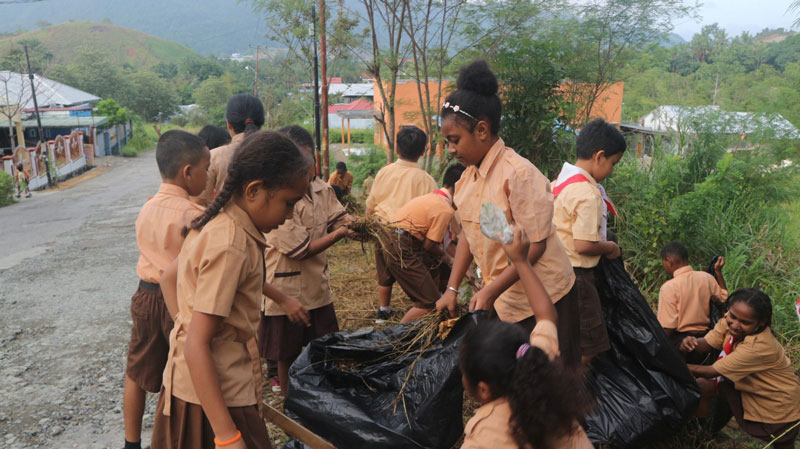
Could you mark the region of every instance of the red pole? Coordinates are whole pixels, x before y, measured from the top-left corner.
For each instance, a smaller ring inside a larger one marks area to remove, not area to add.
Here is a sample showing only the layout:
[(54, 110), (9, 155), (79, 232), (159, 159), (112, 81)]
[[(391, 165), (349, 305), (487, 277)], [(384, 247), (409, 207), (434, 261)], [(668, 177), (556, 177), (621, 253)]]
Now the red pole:
[(254, 76), (254, 94), (257, 98), (258, 96), (258, 75), (259, 53), (259, 46), (257, 46), (256, 49), (255, 73)]

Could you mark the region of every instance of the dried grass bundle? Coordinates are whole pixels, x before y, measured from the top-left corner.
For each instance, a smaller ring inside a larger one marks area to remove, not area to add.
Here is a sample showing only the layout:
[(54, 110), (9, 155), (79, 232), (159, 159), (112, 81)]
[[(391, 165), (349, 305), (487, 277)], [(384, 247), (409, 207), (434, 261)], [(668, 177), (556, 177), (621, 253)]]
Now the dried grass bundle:
[(350, 195), (346, 195), (342, 197), (341, 203), (347, 212), (351, 215), (363, 215), (365, 212), (365, 207), (361, 200), (357, 198)]

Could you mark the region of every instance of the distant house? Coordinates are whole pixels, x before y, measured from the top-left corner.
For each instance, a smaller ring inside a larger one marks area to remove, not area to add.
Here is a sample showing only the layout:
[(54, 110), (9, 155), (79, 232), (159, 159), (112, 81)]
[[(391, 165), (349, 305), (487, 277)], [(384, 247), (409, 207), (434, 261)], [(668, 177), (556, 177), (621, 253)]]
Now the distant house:
[(793, 124), (777, 113), (760, 113), (723, 111), (717, 106), (687, 106), (665, 105), (655, 109), (643, 117), (638, 123), (620, 125), (623, 132), (635, 135), (640, 154), (648, 154), (653, 138), (660, 136), (673, 142), (673, 152), (679, 152), (677, 136), (707, 133), (736, 137), (746, 144), (738, 148), (747, 148), (748, 137), (755, 136), (785, 140), (800, 139), (800, 132)]

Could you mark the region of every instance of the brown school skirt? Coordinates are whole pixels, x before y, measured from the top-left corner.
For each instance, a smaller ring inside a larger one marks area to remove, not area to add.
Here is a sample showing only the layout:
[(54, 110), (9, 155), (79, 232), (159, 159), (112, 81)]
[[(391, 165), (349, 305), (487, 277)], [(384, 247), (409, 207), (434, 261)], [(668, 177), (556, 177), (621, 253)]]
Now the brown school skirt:
[[(558, 335), (560, 356), (565, 365), (569, 368), (574, 369), (579, 369), (581, 362), (580, 331), (580, 323), (578, 297), (577, 296), (578, 288), (576, 283), (567, 294), (554, 304), (558, 317), (557, 329)], [(524, 328), (528, 334), (532, 331), (536, 324), (536, 317), (532, 316), (516, 323)]]
[(599, 295), (596, 287), (594, 275), (594, 268), (586, 268), (574, 267), (576, 278), (575, 285), (577, 289), (580, 320), (580, 339), (581, 355), (586, 356), (592, 356), (610, 349), (610, 342), (605, 323)]
[(423, 242), (404, 231), (398, 229), (390, 233), (385, 250), (377, 246), (375, 251), (376, 267), (378, 284), (385, 287), (392, 286), (396, 281), (413, 302), (415, 307), (423, 309), (432, 309), (441, 295), (439, 288), (440, 281), (439, 264), (423, 247)]
[[(768, 442), (781, 435), (798, 422), (782, 423), (773, 424), (769, 423), (763, 423), (746, 420), (743, 415), (743, 406), (740, 392), (734, 388), (734, 383), (726, 379), (719, 383), (718, 388), (719, 394), (727, 400), (731, 411), (739, 427), (747, 433), (752, 436)], [(800, 431), (800, 426), (796, 426), (772, 445), (776, 449), (794, 449), (794, 442)]]
[[(171, 415), (166, 417), (163, 413), (165, 402), (164, 391), (162, 388), (157, 406), (151, 443), (151, 449), (215, 449), (213, 430), (200, 405), (187, 402), (173, 396), (171, 400)], [(272, 449), (271, 440), (265, 424), (260, 416), (256, 405), (242, 407), (227, 407), (232, 419), (237, 428), (242, 434), (242, 440), (248, 449)]]
[(257, 338), (260, 356), (269, 360), (294, 360), (300, 355), (302, 348), (312, 340), (334, 332), (338, 332), (339, 328), (333, 304), (332, 303), (309, 311), (311, 327), (293, 324), (286, 315), (270, 316), (262, 315)]
[(140, 281), (139, 286), (131, 301), (131, 313), (133, 321), (126, 367), (126, 375), (140, 387), (147, 392), (156, 393), (160, 390), (162, 383), (162, 377), (169, 353), (169, 335), (173, 326), (173, 321), (170, 316), (158, 284)]

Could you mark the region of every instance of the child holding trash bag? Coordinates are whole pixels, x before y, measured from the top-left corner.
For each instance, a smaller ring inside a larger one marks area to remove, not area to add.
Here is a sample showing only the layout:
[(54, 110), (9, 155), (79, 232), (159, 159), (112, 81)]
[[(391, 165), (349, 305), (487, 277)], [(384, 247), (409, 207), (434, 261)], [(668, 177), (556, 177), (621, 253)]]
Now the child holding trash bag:
[(696, 378), (702, 394), (698, 417), (705, 414), (708, 402), (712, 396), (719, 395), (726, 399), (740, 428), (752, 436), (772, 443), (775, 449), (792, 449), (800, 428), (800, 382), (792, 370), (791, 363), (780, 343), (776, 340), (771, 331), (772, 307), (769, 296), (755, 288), (745, 288), (733, 292), (728, 298), (729, 310), (725, 317), (702, 338), (687, 336), (680, 345), (683, 352), (721, 350), (718, 360), (711, 366), (689, 364), (689, 369)]
[(463, 449), (592, 449), (592, 445), (579, 423), (588, 409), (588, 402), (584, 396), (575, 372), (568, 371), (557, 357), (559, 352), (557, 333), (557, 312), (542, 285), (536, 278), (528, 257), (530, 243), (522, 228), (515, 228), (513, 242), (502, 247), (517, 270), (529, 302), (538, 320), (530, 336), (517, 325), (495, 321), (484, 321), (466, 335), (460, 347), (459, 364), (465, 389), (482, 405), (466, 425)]
[(183, 449), (228, 446), (232, 449), (271, 447), (269, 434), (258, 412), (262, 382), (261, 365), (255, 336), (261, 313), (262, 292), (265, 284), (264, 263), (265, 240), (263, 234), (276, 228), (292, 215), (294, 206), (308, 190), (310, 162), (289, 138), (276, 132), (257, 131), (245, 138), (230, 163), (224, 185), (205, 212), (192, 222), (177, 261), (161, 276), (165, 300), (178, 310), (170, 340), (170, 350), (155, 418), (151, 448), (156, 449)]
[(529, 258), (537, 278), (542, 282), (559, 315), (559, 342), (562, 356), (569, 367), (577, 367), (580, 362), (578, 304), (574, 272), (553, 223), (553, 197), (548, 180), (532, 163), (509, 148), (498, 135), (502, 109), (497, 80), (485, 61), (479, 60), (461, 68), (457, 83), (457, 90), (449, 94), (441, 110), (442, 133), (447, 142), (450, 154), (467, 167), (456, 187), (455, 201), (463, 229), (458, 241), (453, 267), (446, 291), (437, 303), (437, 309), (447, 308), (453, 314), (457, 302), (458, 288), (471, 262), (475, 260), (483, 275), (485, 286), (474, 295), (470, 303), (470, 309), (493, 310), (501, 321), (520, 324), (529, 331), (533, 329), (536, 319), (527, 299), (514, 266), (507, 261), (500, 243), (483, 235), (480, 229), (480, 213), (484, 203), (491, 203), (498, 207), (506, 217), (525, 230), (531, 241)]
[(607, 221), (609, 213), (616, 213), (600, 183), (612, 173), (616, 164), (620, 161), (627, 146), (625, 139), (615, 127), (601, 119), (594, 119), (582, 128), (576, 140), (576, 159), (575, 165), (565, 162), (553, 186), (554, 206), (553, 221), (560, 239), (564, 246), (575, 273), (580, 315), (580, 341), (582, 361), (585, 367), (596, 354), (610, 349), (610, 343), (604, 320), (600, 299), (595, 283), (594, 273), (602, 255), (612, 260), (620, 256), (620, 248), (616, 243), (607, 239)]

